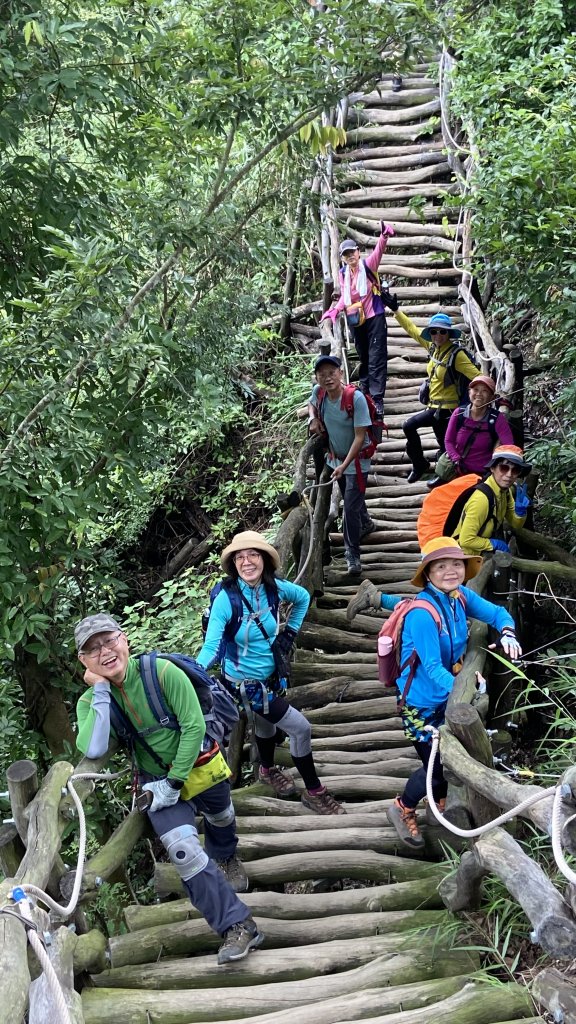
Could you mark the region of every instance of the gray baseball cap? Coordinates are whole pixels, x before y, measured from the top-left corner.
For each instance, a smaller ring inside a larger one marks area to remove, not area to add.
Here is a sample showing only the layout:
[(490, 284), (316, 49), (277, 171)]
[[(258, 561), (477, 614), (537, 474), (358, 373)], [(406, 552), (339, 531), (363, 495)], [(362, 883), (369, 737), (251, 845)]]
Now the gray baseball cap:
[(105, 632), (118, 631), (123, 632), (122, 626), (107, 613), (98, 613), (82, 619), (75, 627), (74, 633), (76, 648), (80, 653), (90, 638), (98, 633)]

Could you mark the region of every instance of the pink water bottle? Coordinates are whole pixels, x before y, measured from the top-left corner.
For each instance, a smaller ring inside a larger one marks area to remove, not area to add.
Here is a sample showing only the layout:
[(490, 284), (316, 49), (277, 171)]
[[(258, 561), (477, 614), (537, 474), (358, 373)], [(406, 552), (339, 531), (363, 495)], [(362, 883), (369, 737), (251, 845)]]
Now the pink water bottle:
[(379, 680), (386, 685), (393, 685), (395, 681), (396, 663), (393, 638), (385, 634), (378, 637), (378, 660)]

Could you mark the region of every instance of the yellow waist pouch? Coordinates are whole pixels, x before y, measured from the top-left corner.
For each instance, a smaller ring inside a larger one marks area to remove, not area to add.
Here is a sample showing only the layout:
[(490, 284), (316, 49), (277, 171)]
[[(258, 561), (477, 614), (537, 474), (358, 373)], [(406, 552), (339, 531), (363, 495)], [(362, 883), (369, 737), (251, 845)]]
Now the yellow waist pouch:
[(186, 800), (192, 798), (231, 776), (232, 773), (216, 742), (213, 748), (206, 754), (202, 754), (198, 759), (186, 780), (180, 792), (181, 799)]

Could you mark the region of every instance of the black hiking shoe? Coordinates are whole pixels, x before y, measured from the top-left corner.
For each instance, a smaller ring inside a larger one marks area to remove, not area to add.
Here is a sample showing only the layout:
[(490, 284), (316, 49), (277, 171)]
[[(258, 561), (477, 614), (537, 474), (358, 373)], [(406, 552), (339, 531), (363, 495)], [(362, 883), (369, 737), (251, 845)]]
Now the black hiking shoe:
[(266, 936), (258, 928), (252, 917), (248, 917), (244, 921), (229, 928), (224, 935), (224, 941), (218, 951), (217, 962), (219, 966), (245, 958), (252, 949), (261, 946)]
[(231, 887), (237, 893), (242, 893), (248, 891), (249, 885), (249, 881), (243, 865), (239, 858), (235, 855), (225, 860), (216, 860), (215, 862), (222, 873), (223, 873)]

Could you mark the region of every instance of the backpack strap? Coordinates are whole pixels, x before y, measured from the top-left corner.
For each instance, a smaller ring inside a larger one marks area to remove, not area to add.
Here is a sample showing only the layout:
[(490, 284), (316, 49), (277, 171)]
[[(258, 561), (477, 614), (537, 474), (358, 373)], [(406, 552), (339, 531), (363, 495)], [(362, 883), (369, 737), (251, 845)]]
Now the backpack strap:
[[(163, 692), (158, 678), (157, 665), (157, 652), (149, 654), (141, 655), (139, 659), (139, 669), (146, 697), (151, 710), (160, 727), (175, 730), (179, 730), (178, 720), (169, 708), (164, 698)], [(158, 730), (153, 727), (143, 731), (139, 735), (148, 735)]]
[(133, 753), (136, 742), (138, 743), (163, 771), (164, 774), (168, 767), (137, 730), (116, 700), (113, 694), (111, 694), (110, 709), (110, 722), (120, 740), (126, 744)]
[(479, 491), (487, 498), (488, 504), (488, 514), (478, 530), (478, 534), (480, 537), (488, 523), (493, 519), (496, 524), (495, 515), (496, 496), (493, 491), (485, 481), (483, 481), (476, 486), (475, 491)]

